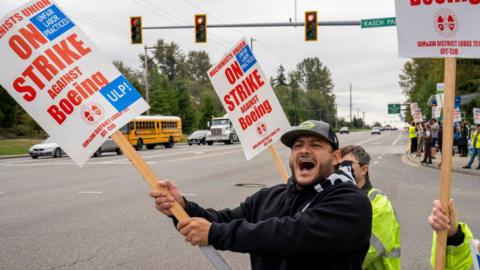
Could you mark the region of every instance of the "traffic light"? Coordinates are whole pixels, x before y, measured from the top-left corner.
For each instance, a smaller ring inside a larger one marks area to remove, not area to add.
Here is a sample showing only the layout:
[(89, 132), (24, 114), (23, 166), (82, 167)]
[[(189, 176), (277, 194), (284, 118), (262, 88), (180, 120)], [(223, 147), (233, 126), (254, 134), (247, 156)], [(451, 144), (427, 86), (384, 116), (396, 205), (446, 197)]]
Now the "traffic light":
[(317, 11), (306, 11), (305, 14), (305, 41), (317, 41), (318, 39), (318, 24)]
[(140, 17), (130, 17), (131, 35), (131, 43), (134, 44), (142, 44), (142, 18)]
[(195, 42), (198, 43), (206, 43), (207, 41), (207, 22), (206, 15), (204, 14), (196, 14), (194, 20), (195, 18)]

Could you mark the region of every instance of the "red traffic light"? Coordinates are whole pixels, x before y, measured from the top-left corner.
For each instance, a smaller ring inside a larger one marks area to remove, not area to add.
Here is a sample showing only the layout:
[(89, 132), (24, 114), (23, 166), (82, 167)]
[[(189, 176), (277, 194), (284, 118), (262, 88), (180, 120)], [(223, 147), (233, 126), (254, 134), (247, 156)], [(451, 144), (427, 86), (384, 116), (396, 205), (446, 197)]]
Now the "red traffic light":
[(306, 12), (305, 13), (305, 41), (317, 41), (318, 39), (318, 24), (317, 11), (308, 11)]
[(207, 22), (206, 15), (204, 14), (196, 14), (195, 17), (194, 21), (195, 25), (195, 42), (198, 43), (206, 43), (207, 41)]
[(142, 35), (142, 18), (140, 17), (130, 17), (131, 37), (131, 43), (134, 44), (142, 44), (143, 40)]

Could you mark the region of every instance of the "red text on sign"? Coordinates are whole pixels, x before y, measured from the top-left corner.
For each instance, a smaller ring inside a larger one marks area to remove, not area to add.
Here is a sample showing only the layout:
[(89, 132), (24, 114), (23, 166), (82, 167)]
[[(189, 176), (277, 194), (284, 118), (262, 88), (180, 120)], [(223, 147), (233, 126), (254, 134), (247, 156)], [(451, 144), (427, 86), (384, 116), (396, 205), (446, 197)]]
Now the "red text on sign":
[[(233, 111), (235, 108), (241, 104), (251, 96), (265, 84), (261, 78), (259, 73), (257, 69), (254, 69), (251, 73), (246, 76), (244, 80), (239, 83), (231, 90), (225, 95), (223, 99), (225, 102), (229, 111)], [(231, 74), (236, 74), (235, 72)]]
[(413, 6), (418, 6), (422, 4), (427, 5), (431, 5), (434, 3), (441, 5), (441, 4), (452, 3), (457, 3), (468, 2), (473, 5), (475, 5), (480, 4), (480, 0), (410, 0), (410, 5)]
[[(30, 102), (34, 100), (36, 96), (35, 88), (43, 90), (48, 82), (49, 82), (57, 75), (68, 66), (74, 63), (91, 52), (90, 48), (85, 46), (84, 42), (78, 39), (77, 34), (73, 33), (50, 48), (46, 49), (44, 53), (36, 57), (28, 67), (22, 72), (21, 76), (14, 80), (13, 87), (17, 92), (22, 94), (25, 101)], [(33, 49), (37, 49), (42, 45), (48, 42), (36, 28), (31, 23), (27, 27), (20, 30), (20, 35), (17, 34), (12, 36), (9, 43), (13, 51), (21, 58), (25, 60), (29, 59), (33, 54)]]

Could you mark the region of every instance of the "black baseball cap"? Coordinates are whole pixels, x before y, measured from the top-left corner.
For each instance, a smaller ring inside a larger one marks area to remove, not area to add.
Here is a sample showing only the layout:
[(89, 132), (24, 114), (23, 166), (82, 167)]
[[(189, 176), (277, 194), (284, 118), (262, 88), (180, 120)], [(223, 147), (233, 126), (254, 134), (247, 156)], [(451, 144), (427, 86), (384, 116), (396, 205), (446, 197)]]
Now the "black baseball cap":
[(283, 134), (280, 139), (283, 144), (291, 148), (296, 139), (301, 136), (312, 136), (319, 137), (326, 140), (331, 144), (333, 149), (335, 150), (339, 149), (339, 144), (338, 139), (334, 131), (333, 131), (328, 123), (322, 121), (312, 120), (308, 120), (295, 127)]

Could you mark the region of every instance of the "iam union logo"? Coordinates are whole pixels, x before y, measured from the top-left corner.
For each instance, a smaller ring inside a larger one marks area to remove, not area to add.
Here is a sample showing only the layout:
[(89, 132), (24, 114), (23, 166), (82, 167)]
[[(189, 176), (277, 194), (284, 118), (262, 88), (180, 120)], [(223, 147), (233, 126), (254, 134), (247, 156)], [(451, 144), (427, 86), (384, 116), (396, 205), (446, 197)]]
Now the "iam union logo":
[(83, 121), (89, 125), (95, 125), (99, 123), (104, 117), (104, 109), (97, 103), (88, 103), (82, 107), (81, 114)]
[(267, 131), (267, 125), (264, 123), (261, 122), (256, 125), (256, 131), (259, 136), (262, 137), (265, 135), (266, 135)]
[(453, 11), (449, 9), (443, 8), (436, 12), (434, 18), (434, 27), (437, 32), (443, 37), (445, 38), (449, 38), (455, 35), (457, 32), (459, 28), (459, 20), (457, 16)]

